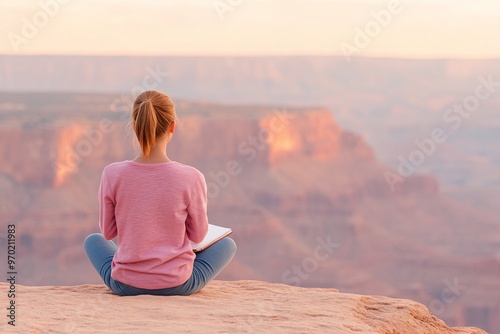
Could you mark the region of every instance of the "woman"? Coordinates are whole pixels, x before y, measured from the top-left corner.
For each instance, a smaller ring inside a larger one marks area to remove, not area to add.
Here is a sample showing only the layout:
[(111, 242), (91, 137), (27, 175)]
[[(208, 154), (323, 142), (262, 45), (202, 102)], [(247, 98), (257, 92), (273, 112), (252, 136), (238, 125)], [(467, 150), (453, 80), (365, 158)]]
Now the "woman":
[[(196, 254), (192, 251), (190, 241), (201, 242), (206, 235), (208, 227), (207, 212), (207, 190), (204, 175), (195, 168), (170, 160), (167, 155), (167, 145), (174, 134), (176, 117), (173, 103), (166, 95), (156, 91), (146, 91), (139, 95), (134, 102), (132, 117), (132, 125), (141, 148), (141, 154), (132, 161), (112, 163), (103, 170), (99, 191), (99, 201), (100, 205), (99, 224), (101, 232), (88, 236), (85, 241), (85, 250), (92, 264), (110, 290), (119, 295), (153, 294), (158, 295), (188, 295), (199, 291), (231, 261), (236, 251), (236, 245), (232, 239), (225, 238), (203, 251)], [(118, 245), (109, 240), (118, 237)]]

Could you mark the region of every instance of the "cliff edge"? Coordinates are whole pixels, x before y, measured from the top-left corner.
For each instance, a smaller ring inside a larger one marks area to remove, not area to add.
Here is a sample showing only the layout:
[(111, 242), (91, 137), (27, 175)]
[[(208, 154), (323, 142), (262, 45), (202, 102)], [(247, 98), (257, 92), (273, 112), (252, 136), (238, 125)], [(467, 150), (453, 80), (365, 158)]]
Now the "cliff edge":
[[(258, 281), (213, 281), (199, 293), (189, 296), (160, 297), (147, 295), (130, 297), (120, 297), (113, 294), (103, 285), (55, 286), (16, 286), (15, 309), (15, 327), (7, 324), (8, 318), (4, 315), (0, 327), (2, 333), (252, 333), (359, 333), (464, 334), (485, 334), (484, 330), (468, 327), (448, 327), (443, 321), (431, 314), (425, 306), (414, 301), (377, 296), (366, 296), (339, 292), (335, 289), (302, 288)], [(1, 294), (6, 295), (10, 287), (7, 283), (0, 283)]]

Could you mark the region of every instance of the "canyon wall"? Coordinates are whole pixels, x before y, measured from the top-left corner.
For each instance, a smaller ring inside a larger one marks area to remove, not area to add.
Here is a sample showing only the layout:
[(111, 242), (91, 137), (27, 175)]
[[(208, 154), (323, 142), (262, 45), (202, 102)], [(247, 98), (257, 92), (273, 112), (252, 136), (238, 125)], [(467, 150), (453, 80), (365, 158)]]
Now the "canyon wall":
[[(211, 222), (231, 227), (239, 247), (237, 256), (221, 277), (225, 279), (260, 279), (300, 286), (335, 287), (347, 292), (384, 295), (414, 299), (424, 304), (450, 325), (474, 325), (490, 330), (500, 325), (496, 303), (500, 270), (497, 248), (500, 234), (495, 219), (474, 208), (456, 204), (440, 192), (438, 182), (431, 176), (419, 175), (406, 178), (393, 190), (388, 184), (384, 173), (391, 169), (379, 162), (370, 146), (359, 136), (340, 127), (329, 110), (321, 108), (284, 108), (277, 106), (249, 106), (200, 103), (178, 100), (176, 104), (179, 122), (168, 153), (172, 159), (195, 166), (205, 174), (209, 192), (209, 218)], [(99, 279), (83, 253), (82, 242), (86, 235), (97, 230), (97, 189), (102, 168), (113, 161), (133, 159), (136, 154), (126, 112), (111, 108), (118, 95), (0, 93), (0, 151), (5, 161), (0, 167), (1, 206), (0, 215), (4, 221), (16, 223), (19, 229), (20, 284), (69, 284), (98, 283)]]
[[(436, 153), (426, 157), (425, 163), (415, 168), (415, 173), (429, 173), (436, 176), (446, 193), (465, 204), (470, 203), (498, 216), (497, 203), (491, 199), (500, 196), (500, 154), (495, 145), (500, 139), (498, 128), (500, 124), (500, 96), (498, 86), (500, 79), (500, 59), (465, 60), (455, 59), (397, 59), (354, 57), (348, 65), (343, 57), (312, 56), (296, 57), (162, 57), (118, 56), (114, 57), (94, 56), (38, 56), (0, 55), (0, 91), (19, 91), (120, 93), (119, 104), (131, 102), (129, 95), (146, 88), (155, 88), (166, 92), (176, 99), (215, 101), (224, 103), (261, 105), (278, 104), (279, 108), (298, 105), (325, 106), (334, 111), (339, 124), (362, 135), (375, 150), (380, 160), (394, 168), (400, 164), (399, 156), (406, 158), (416, 149), (415, 140), (427, 138), (435, 127), (447, 129), (447, 141), (436, 146)], [(465, 98), (473, 95), (477, 85), (490, 80), (495, 91), (468, 117), (463, 119), (454, 113), (452, 124), (443, 120), (445, 113), (456, 104), (463, 103)]]

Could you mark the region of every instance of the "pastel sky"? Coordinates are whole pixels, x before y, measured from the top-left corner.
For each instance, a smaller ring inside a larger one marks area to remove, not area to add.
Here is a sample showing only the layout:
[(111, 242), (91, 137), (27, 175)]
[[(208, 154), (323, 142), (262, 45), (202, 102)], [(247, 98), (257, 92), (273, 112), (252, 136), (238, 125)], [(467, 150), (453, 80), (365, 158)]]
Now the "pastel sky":
[[(348, 50), (355, 55), (421, 58), (426, 57), (485, 58), (500, 57), (500, 0), (203, 0), (30, 0), (10, 1), (0, 0), (0, 54), (72, 54), (95, 55), (341, 55)], [(382, 25), (376, 21), (374, 14), (383, 10), (390, 14), (391, 3), (399, 4)], [(370, 35), (367, 40), (358, 36), (359, 32), (369, 28)]]

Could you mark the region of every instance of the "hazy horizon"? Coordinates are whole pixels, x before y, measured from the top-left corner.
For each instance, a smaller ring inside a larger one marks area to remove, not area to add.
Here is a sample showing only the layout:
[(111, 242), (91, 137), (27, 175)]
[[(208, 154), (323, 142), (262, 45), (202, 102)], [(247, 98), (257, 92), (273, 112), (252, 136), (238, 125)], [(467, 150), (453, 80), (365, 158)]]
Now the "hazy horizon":
[[(339, 58), (343, 58), (343, 56), (338, 54), (327, 55), (315, 54), (301, 54), (291, 55), (287, 54), (239, 55), (224, 54), (218, 55), (205, 55), (183, 54), (174, 55), (170, 54), (145, 55), (135, 54), (112, 54), (108, 55), (102, 54), (59, 54), (53, 53), (41, 54), (12, 54), (0, 53), (0, 56), (33, 57), (98, 57), (109, 58), (116, 57), (131, 58), (135, 57), (142, 58), (154, 58), (158, 57), (175, 58), (259, 58)], [(500, 57), (464, 57), (458, 56), (440, 57), (436, 56), (420, 57), (411, 57), (384, 55), (360, 55), (358, 56), (353, 56), (352, 59), (361, 58), (361, 59), (402, 60), (414, 61), (423, 60), (446, 60), (469, 61), (489, 61), (500, 60)]]

